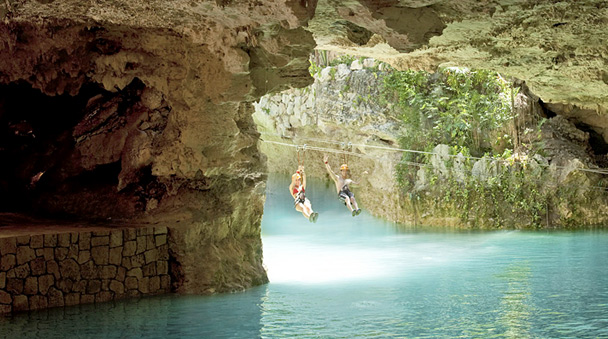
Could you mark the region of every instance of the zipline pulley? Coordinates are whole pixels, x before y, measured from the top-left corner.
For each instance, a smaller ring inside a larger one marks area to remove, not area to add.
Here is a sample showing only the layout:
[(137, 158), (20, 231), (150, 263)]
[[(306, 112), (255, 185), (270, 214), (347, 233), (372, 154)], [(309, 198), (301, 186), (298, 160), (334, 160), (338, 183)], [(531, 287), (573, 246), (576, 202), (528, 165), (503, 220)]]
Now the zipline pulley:
[(351, 151), (352, 153), (352, 143), (350, 142), (346, 143), (342, 142), (340, 145), (343, 151), (342, 156), (342, 164), (344, 164), (348, 165), (348, 155)]
[[(305, 144), (301, 146), (297, 145), (296, 146), (296, 150), (298, 162), (298, 166), (303, 166), (304, 164), (306, 147), (307, 145)], [(300, 152), (302, 152), (301, 156), (300, 153)]]

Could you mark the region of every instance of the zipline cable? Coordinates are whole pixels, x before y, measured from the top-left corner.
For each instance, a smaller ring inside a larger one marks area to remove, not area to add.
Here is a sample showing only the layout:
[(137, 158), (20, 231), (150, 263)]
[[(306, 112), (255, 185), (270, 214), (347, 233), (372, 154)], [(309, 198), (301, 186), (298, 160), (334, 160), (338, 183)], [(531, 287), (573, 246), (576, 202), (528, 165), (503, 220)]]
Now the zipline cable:
[[(332, 153), (340, 155), (347, 153), (354, 156), (375, 160), (380, 160), (380, 158), (375, 157), (368, 155), (347, 151), (342, 151), (338, 150), (312, 146), (307, 145), (306, 148), (310, 150), (316, 150), (316, 151)], [(280, 142), (268, 140), (260, 139), (262, 141), (266, 143), (268, 143), (286, 146), (295, 148), (299, 146), (297, 145)]]
[[(342, 151), (338, 150), (306, 145), (306, 149), (315, 150), (315, 151), (332, 153), (342, 155), (345, 153), (359, 157), (377, 161), (386, 160), (380, 158), (350, 151)], [(567, 185), (556, 183), (555, 182), (554, 186), (569, 187), (576, 187), (578, 188), (583, 187), (589, 189), (595, 189), (600, 190), (604, 192), (608, 192), (608, 187), (587, 185), (589, 186), (573, 185)], [(414, 166), (422, 168), (434, 168), (433, 166), (425, 163), (421, 163), (408, 161), (401, 161), (400, 163), (407, 165)], [(300, 146), (292, 144), (262, 139), (259, 140), (264, 141), (262, 142), (297, 148), (295, 149), (298, 150)], [(527, 179), (534, 182), (541, 183), (547, 183), (547, 181), (540, 180), (536, 179)], [(506, 163), (510, 163), (505, 160), (499, 160), (499, 162)], [(584, 170), (580, 168), (576, 168), (576, 170)], [(483, 159), (482, 157), (477, 159)], [(436, 153), (430, 153), (433, 154), (438, 154)]]
[[(448, 154), (441, 154), (434, 152), (422, 151), (391, 147), (349, 143), (351, 150), (348, 154), (355, 155), (359, 154), (352, 152), (352, 148), (352, 147), (369, 148), (398, 152), (419, 154), (444, 156), (451, 157), (459, 157), (461, 156), (466, 159), (479, 160), (487, 159), (486, 160), (502, 162), (509, 162), (509, 160), (484, 157), (478, 157)], [(608, 170), (581, 168), (575, 168), (575, 170), (592, 173), (608, 175)], [(306, 137), (300, 137), (297, 139), (303, 139), (334, 144), (342, 145), (342, 142), (338, 142)], [(287, 136), (283, 136), (274, 134), (265, 134), (268, 135), (294, 140), (295, 138)], [(537, 163), (539, 166), (548, 168), (552, 165)], [(554, 165), (555, 169), (568, 169), (567, 167)]]

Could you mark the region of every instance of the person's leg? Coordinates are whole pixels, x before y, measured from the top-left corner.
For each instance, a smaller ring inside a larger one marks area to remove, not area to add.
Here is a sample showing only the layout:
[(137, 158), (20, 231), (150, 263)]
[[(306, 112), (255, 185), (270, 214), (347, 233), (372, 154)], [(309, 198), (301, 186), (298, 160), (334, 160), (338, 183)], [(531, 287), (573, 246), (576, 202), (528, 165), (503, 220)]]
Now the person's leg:
[(308, 220), (314, 223), (316, 223), (317, 218), (319, 213), (315, 213), (312, 209), (311, 202), (307, 199), (304, 200), (306, 201), (302, 204), (301, 202), (302, 208), (302, 212), (304, 216), (308, 218)]
[(310, 211), (309, 213), (302, 203), (298, 203), (296, 206), (296, 210), (300, 212), (308, 219), (309, 219), (310, 215)]
[(354, 210), (359, 210), (358, 205), (354, 196), (350, 198), (352, 206), (354, 207)]
[(304, 205), (308, 210), (309, 216), (310, 216), (309, 221), (310, 219), (313, 223), (316, 222), (316, 221), (318, 217), (318, 213), (314, 212), (312, 208), (312, 206), (310, 200), (306, 199)]
[(352, 208), (350, 199), (346, 199), (345, 201), (346, 205), (351, 212), (353, 211), (353, 206)]
[(306, 197), (305, 201), (304, 206), (308, 211), (309, 216), (310, 215), (314, 213), (310, 200), (309, 201)]
[(353, 211), (350, 201), (350, 199), (346, 192), (342, 191), (339, 193), (339, 197), (342, 202), (346, 205), (351, 212)]
[(349, 194), (351, 202), (354, 207), (354, 209), (353, 209), (355, 214), (353, 215), (359, 215), (361, 213), (361, 209), (359, 208), (354, 195), (351, 191), (350, 194)]

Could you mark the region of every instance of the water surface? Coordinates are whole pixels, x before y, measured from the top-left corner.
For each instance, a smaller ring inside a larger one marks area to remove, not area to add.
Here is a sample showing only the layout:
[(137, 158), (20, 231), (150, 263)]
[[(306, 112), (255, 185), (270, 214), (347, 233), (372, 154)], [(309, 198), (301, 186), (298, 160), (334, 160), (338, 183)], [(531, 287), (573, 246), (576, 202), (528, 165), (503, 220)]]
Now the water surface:
[(0, 321), (0, 337), (79, 337), (238, 338), (353, 338), (357, 337), (400, 338), (608, 338), (608, 231), (557, 232), (527, 232), (513, 231), (473, 232), (403, 228), (364, 213), (354, 218), (337, 199), (333, 186), (310, 179), (307, 191), (316, 212), (320, 213), (318, 223), (310, 223), (299, 213), (294, 211), (286, 177), (270, 177), (262, 228), (265, 262), (271, 283), (240, 293), (211, 296), (166, 296), (21, 314)]

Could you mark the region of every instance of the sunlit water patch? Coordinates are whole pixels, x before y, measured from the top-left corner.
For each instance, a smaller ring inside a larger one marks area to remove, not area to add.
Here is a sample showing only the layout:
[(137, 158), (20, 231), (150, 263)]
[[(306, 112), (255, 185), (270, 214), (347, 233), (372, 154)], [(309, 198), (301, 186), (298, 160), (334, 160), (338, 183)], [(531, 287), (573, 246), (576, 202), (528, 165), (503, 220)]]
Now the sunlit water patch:
[[(353, 218), (337, 199), (333, 186), (311, 179), (307, 191), (314, 208), (320, 215), (317, 223), (310, 223), (294, 209), (288, 190), (288, 177), (270, 177), (263, 224), (264, 259), (271, 283), (241, 293), (211, 296), (166, 296), (21, 314), (0, 321), (0, 337), (138, 337), (178, 338), (189, 337), (212, 338), (358, 338), (608, 338), (608, 233), (604, 231), (567, 232), (459, 232), (442, 230), (404, 229), (373, 217), (365, 213)], [(358, 196), (363, 205), (366, 197)]]

